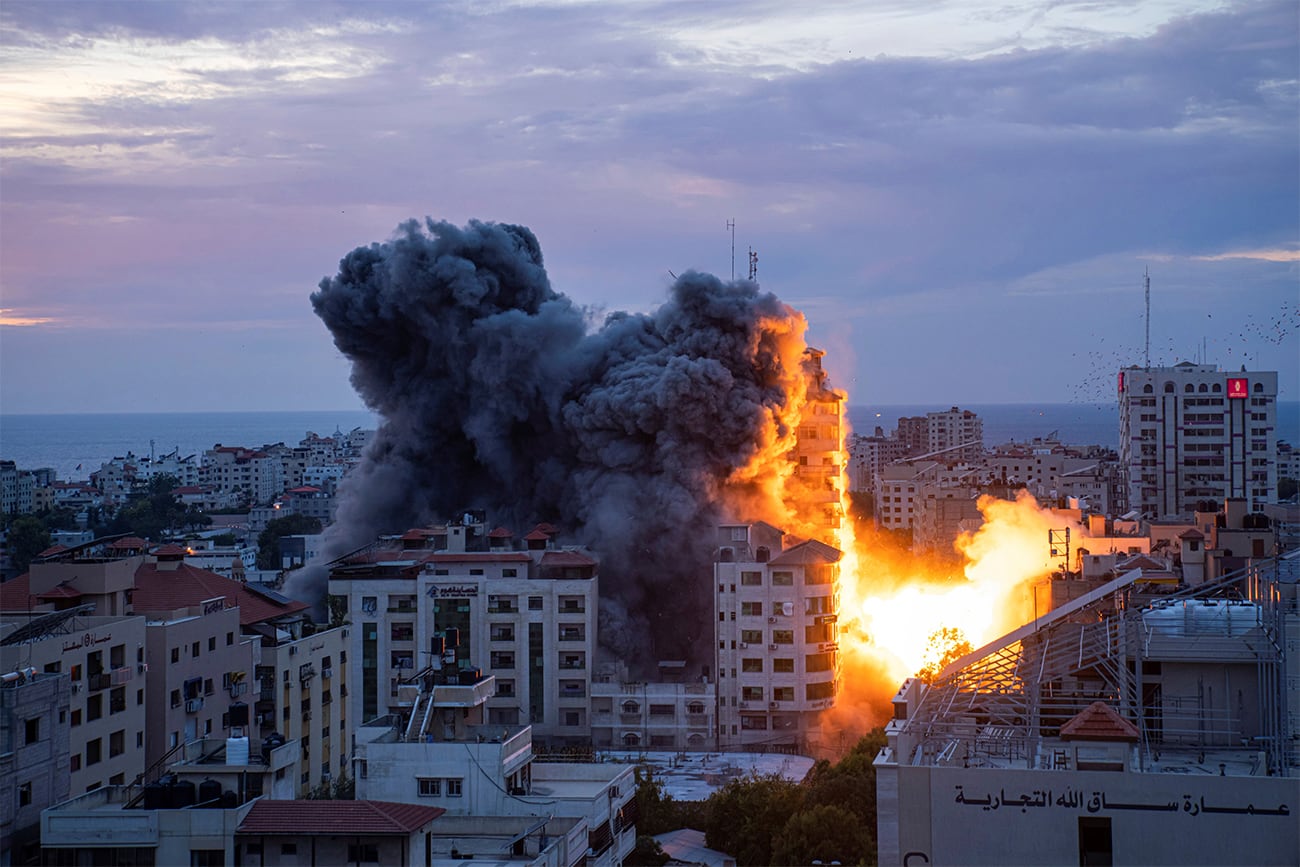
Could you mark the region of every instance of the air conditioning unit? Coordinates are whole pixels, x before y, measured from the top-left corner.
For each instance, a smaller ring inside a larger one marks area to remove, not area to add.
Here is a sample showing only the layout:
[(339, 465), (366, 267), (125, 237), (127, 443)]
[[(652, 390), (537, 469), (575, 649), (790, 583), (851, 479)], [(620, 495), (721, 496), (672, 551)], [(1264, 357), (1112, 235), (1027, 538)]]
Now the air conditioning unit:
[(75, 682), (71, 684), (71, 693), (75, 695), (82, 691), (83, 686), (80, 682)]
[(741, 650), (748, 649), (749, 644), (742, 642), (738, 645)]
[(296, 655), (298, 652), (298, 646), (290, 646), (289, 651), (289, 655), (292, 656)]
[(739, 704), (740, 709), (747, 709), (749, 706), (749, 702), (742, 700)]
[(323, 667), (320, 672), (321, 679), (330, 679), (332, 676), (332, 668), (328, 667)]
[(137, 669), (137, 673), (141, 674), (145, 674), (149, 671), (148, 663), (143, 662), (138, 664)]
[(769, 709), (774, 709), (772, 710), (778, 709), (779, 705), (777, 701), (770, 701), (769, 704)]
[(779, 649), (779, 645), (775, 644), (770, 644), (769, 646), (769, 650), (771, 651), (775, 651)]
[(774, 624), (777, 623), (777, 617), (773, 616), (769, 616), (766, 621), (770, 624)]

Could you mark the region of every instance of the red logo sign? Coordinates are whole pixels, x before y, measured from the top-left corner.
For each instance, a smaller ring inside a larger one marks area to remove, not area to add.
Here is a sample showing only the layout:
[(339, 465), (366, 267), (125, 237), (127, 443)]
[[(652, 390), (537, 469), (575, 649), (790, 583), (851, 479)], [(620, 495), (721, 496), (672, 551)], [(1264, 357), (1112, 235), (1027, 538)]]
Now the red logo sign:
[(1248, 380), (1245, 378), (1229, 378), (1227, 381), (1227, 397), (1234, 399), (1245, 399), (1248, 395)]
[(1125, 385), (1125, 374), (1122, 370), (1118, 374), (1118, 391), (1121, 395), (1124, 391)]

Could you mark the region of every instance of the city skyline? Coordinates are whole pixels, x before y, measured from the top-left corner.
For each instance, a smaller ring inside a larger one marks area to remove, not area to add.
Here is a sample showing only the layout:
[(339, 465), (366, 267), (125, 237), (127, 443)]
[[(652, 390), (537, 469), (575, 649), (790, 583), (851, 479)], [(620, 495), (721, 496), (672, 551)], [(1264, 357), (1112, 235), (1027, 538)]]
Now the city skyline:
[(673, 275), (692, 269), (728, 276), (744, 275), (754, 247), (760, 285), (807, 316), (809, 342), (824, 349), (831, 380), (854, 405), (1112, 401), (1118, 368), (1144, 362), (1143, 271), (1151, 270), (1151, 364), (1196, 360), (1279, 372), (1279, 400), (1300, 398), (1298, 293), (1300, 161), (1296, 7), (1285, 3), (1089, 5), (946, 3), (791, 9), (779, 4), (602, 4), (530, 2), (492, 5), (325, 4), (260, 7), (189, 4), (9, 4), (0, 12), (5, 196), (0, 201), (4, 412), (361, 408), (344, 362), (308, 297), (354, 246), (385, 240), (409, 217), (520, 223), (537, 233), (553, 287), (593, 313), (650, 311), (665, 301)]

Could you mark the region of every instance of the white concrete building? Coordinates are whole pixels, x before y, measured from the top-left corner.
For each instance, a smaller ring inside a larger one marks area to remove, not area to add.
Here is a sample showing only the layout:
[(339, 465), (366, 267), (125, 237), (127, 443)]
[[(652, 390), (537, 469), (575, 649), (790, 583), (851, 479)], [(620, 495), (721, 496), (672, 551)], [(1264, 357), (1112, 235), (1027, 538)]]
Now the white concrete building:
[(930, 684), (909, 678), (894, 697), (895, 716), (886, 729), (888, 746), (876, 757), (880, 864), (1294, 864), (1300, 849), (1300, 619), (1297, 591), (1300, 555), (1270, 561), (1198, 586), (1160, 594), (1137, 590), (1141, 569), (1122, 575), (951, 664)]
[[(592, 683), (591, 720), (592, 743), (597, 748), (637, 748), (657, 750), (697, 751), (717, 749), (717, 698), (716, 683), (706, 679), (695, 682), (676, 682), (671, 679), (647, 682), (630, 680), (626, 664), (619, 662), (604, 666), (596, 675)], [(660, 675), (668, 675), (662, 666)]]
[(1121, 471), (1128, 500), (1127, 508), (1157, 518), (1188, 513), (1201, 500), (1246, 499), (1250, 512), (1277, 498), (1277, 372), (1223, 372), (1215, 365), (1200, 365), (1184, 362), (1169, 368), (1126, 367), (1119, 375)]
[(927, 457), (933, 457), (945, 463), (980, 463), (983, 458), (983, 432), (982, 421), (976, 413), (953, 406), (950, 410), (927, 413)]
[(28, 668), (5, 672), (0, 678), (0, 780), (5, 780), (11, 796), (0, 798), (0, 865), (23, 864), (39, 859), (39, 823), (41, 810), (68, 798), (70, 782), (69, 678), (62, 674), (48, 674)]
[(782, 550), (782, 531), (761, 522), (749, 525), (730, 525), (719, 528), (720, 551), (714, 567), (715, 597), (718, 745), (720, 749), (744, 749), (759, 745), (798, 748), (817, 732), (820, 712), (832, 706), (838, 690), (839, 664), (836, 627), (839, 550), (812, 539)]
[(399, 538), (388, 538), (331, 566), (329, 595), (340, 598), (353, 626), (350, 681), (360, 720), (410, 711), (414, 697), (400, 687), (433, 663), (468, 673), (482, 671), (496, 676), (496, 693), (487, 706), (486, 722), (497, 726), (531, 723), (539, 739), (549, 744), (588, 743), (591, 670), (595, 654), (598, 589), (597, 561), (585, 551), (558, 546), (553, 528), (541, 527), (525, 536), (523, 547), (514, 545), (509, 531), (483, 532), (483, 525), (473, 523), (410, 531)]

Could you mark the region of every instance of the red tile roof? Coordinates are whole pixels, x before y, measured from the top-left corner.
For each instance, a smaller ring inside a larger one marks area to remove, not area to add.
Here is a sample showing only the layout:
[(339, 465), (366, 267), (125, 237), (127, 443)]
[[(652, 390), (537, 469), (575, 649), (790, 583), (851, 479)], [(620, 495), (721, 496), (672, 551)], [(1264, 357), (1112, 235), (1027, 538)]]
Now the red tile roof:
[(303, 485), (288, 490), (286, 493), (293, 494), (320, 493), (322, 489), (314, 486), (307, 485)]
[(111, 550), (141, 550), (147, 547), (148, 543), (145, 540), (138, 537), (129, 536), (115, 541), (107, 547)]
[(809, 540), (793, 546), (770, 560), (770, 564), (775, 566), (798, 565), (812, 565), (838, 562), (842, 556), (840, 551), (831, 546), (816, 540)]
[(511, 551), (494, 551), (490, 552), (466, 552), (460, 553), (438, 552), (430, 554), (423, 558), (424, 562), (439, 563), (478, 562), (512, 562), (527, 562), (531, 559), (527, 553)]
[(513, 534), (511, 531), (503, 527), (497, 527), (487, 534), (488, 538), (512, 538)]
[(1192, 528), (1185, 531), (1178, 536), (1179, 539), (1187, 539), (1192, 540), (1205, 538), (1204, 534), (1194, 528)]
[(237, 835), (408, 835), (424, 827), (446, 812), (443, 808), (381, 801), (313, 800), (261, 800), (256, 801), (236, 830)]
[(55, 544), (44, 550), (37, 555), (38, 558), (50, 556), (70, 550), (68, 547), (60, 544)]
[(25, 610), (36, 601), (34, 597), (30, 597), (30, 573), (25, 573), (6, 582), (0, 583), (0, 610), (12, 612)]
[(79, 591), (65, 584), (61, 584), (36, 596), (41, 600), (64, 599), (71, 599), (80, 598), (83, 594)]
[(183, 558), (186, 553), (186, 549), (174, 543), (170, 543), (152, 551), (154, 555), (161, 558), (173, 559), (178, 557)]
[(135, 612), (145, 614), (167, 612), (196, 605), (218, 597), (225, 597), (225, 608), (238, 606), (241, 625), (245, 626), (303, 611), (310, 607), (306, 604), (293, 599), (283, 604), (249, 590), (243, 583), (182, 562), (172, 569), (160, 570), (156, 562), (146, 562), (137, 569), (132, 601)]
[(1104, 702), (1095, 701), (1061, 727), (1060, 736), (1062, 740), (1123, 741), (1137, 741), (1141, 737), (1138, 729), (1130, 722), (1121, 717), (1116, 711)]
[(541, 556), (540, 565), (544, 567), (566, 567), (575, 566), (584, 567), (597, 565), (597, 561), (586, 555), (573, 551), (547, 551)]

